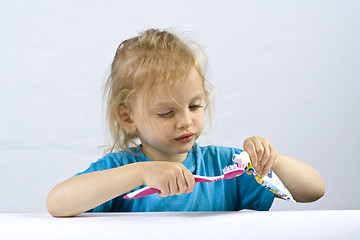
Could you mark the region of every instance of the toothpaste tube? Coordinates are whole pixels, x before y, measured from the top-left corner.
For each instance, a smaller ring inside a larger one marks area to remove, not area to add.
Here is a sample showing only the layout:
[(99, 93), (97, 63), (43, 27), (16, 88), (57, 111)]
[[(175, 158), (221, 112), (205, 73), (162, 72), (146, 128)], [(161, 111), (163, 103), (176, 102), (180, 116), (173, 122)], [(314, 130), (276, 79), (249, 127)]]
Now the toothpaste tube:
[(232, 161), (237, 163), (239, 167), (240, 166), (245, 166), (245, 171), (250, 172), (252, 172), (254, 177), (258, 183), (279, 197), (286, 200), (295, 202), (291, 194), (282, 182), (272, 170), (270, 170), (267, 174), (267, 175), (262, 178), (261, 177), (261, 176), (257, 174), (254, 168), (251, 163), (250, 158), (247, 152), (245, 151), (244, 151), (239, 154), (234, 154), (232, 160)]

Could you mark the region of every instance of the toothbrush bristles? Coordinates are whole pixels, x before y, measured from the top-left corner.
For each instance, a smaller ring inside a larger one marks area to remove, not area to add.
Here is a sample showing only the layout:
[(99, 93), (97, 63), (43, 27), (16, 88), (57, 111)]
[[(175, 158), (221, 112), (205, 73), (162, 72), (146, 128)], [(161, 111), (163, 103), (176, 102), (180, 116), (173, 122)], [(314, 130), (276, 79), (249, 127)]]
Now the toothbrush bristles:
[(224, 174), (234, 170), (237, 170), (238, 168), (238, 166), (235, 162), (233, 165), (225, 166), (222, 170)]

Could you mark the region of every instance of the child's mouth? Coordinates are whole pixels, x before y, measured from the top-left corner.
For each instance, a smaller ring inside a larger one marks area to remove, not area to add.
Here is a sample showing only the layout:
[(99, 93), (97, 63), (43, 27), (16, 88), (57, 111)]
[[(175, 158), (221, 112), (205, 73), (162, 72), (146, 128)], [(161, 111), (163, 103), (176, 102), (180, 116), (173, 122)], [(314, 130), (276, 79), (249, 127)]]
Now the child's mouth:
[(194, 134), (192, 133), (186, 133), (175, 139), (175, 141), (182, 143), (186, 143), (192, 141), (194, 137)]

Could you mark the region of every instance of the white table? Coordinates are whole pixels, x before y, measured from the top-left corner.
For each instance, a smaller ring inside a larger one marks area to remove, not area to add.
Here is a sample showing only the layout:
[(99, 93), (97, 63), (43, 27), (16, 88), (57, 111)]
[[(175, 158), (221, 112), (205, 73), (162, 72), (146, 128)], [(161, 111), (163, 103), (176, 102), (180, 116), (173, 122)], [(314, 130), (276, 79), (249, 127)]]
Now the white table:
[(203, 212), (181, 213), (89, 213), (70, 218), (53, 218), (47, 214), (0, 214), (0, 240), (21, 239), (65, 239), (164, 239), (171, 240), (176, 239), (189, 240), (224, 239), (228, 240), (239, 239), (360, 239), (360, 210), (334, 211), (277, 211), (261, 212), (251, 211), (229, 212)]

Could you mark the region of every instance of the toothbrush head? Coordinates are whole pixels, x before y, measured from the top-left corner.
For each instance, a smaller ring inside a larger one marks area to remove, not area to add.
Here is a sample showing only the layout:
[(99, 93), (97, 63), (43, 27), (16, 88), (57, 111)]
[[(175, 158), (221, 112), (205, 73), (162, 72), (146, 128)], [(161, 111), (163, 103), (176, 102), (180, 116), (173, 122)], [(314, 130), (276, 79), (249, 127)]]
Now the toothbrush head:
[(225, 179), (229, 179), (237, 177), (241, 175), (245, 172), (245, 169), (243, 168), (239, 168), (237, 164), (235, 162), (235, 164), (227, 166), (223, 168), (224, 177), (223, 178)]

